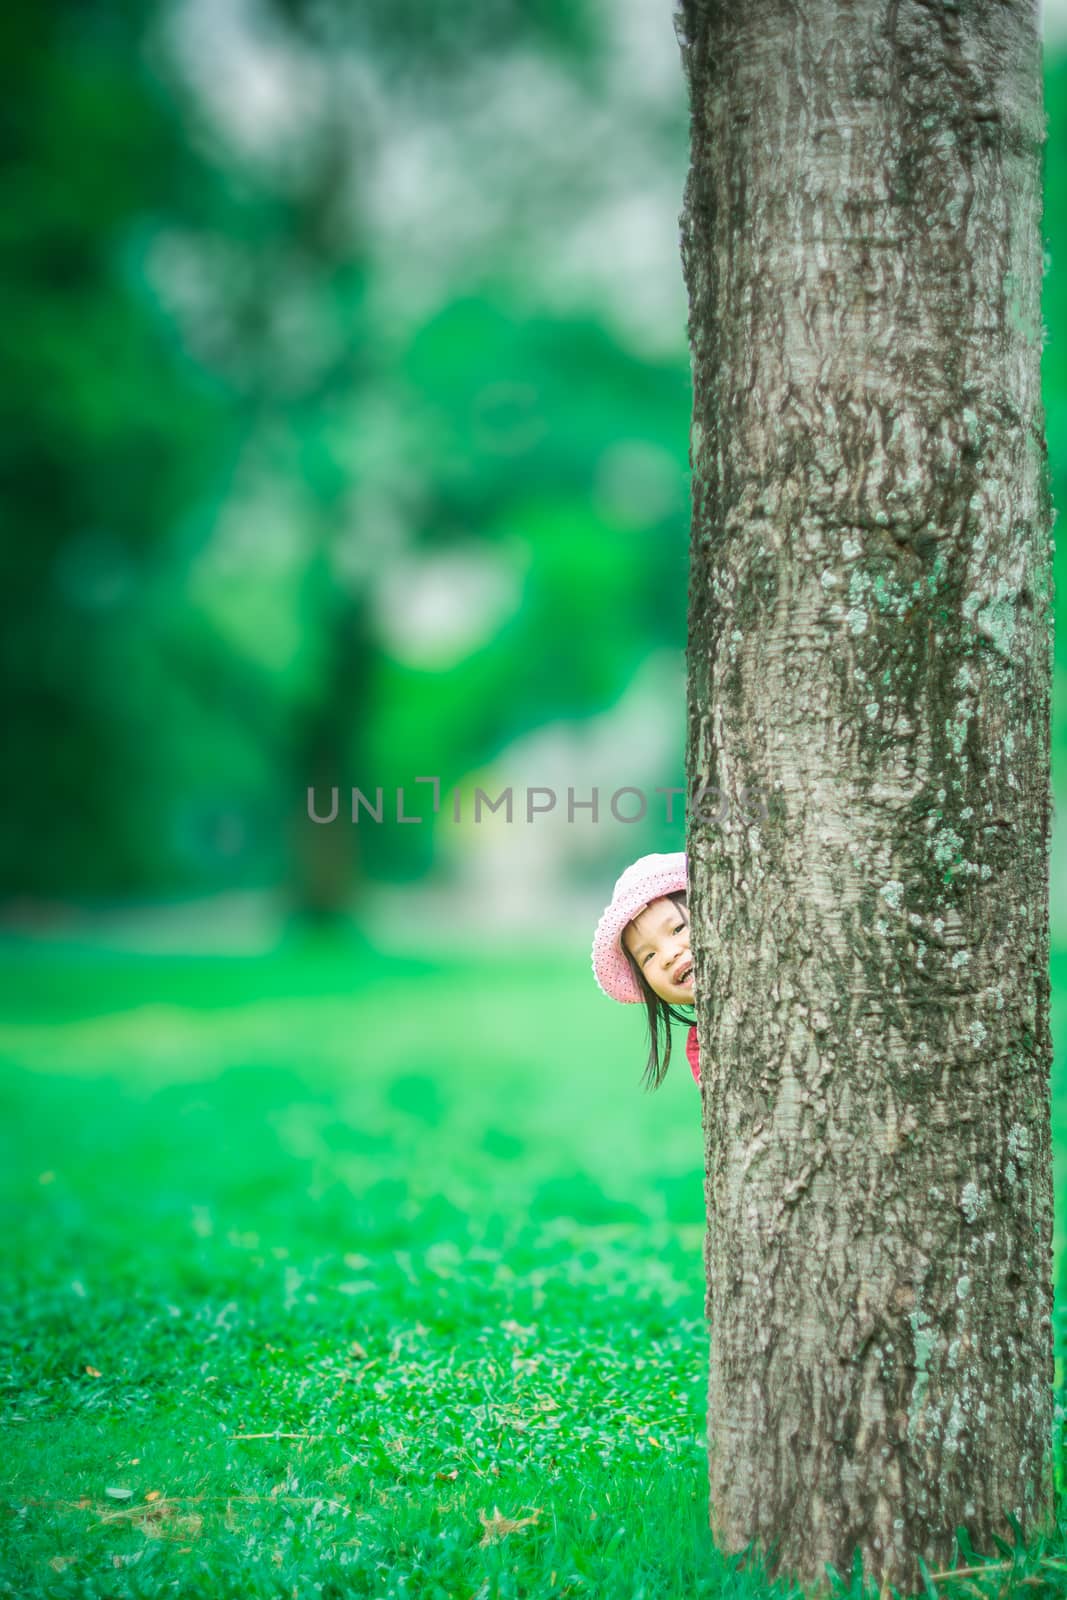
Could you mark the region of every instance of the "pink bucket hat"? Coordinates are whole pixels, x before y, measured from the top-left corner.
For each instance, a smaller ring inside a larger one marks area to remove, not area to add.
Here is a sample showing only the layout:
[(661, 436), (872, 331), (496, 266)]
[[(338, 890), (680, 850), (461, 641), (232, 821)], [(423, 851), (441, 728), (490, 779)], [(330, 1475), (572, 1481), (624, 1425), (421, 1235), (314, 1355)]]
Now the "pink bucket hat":
[(688, 887), (686, 854), (681, 852), (642, 856), (623, 872), (616, 882), (611, 901), (600, 917), (592, 945), (592, 965), (595, 978), (602, 991), (611, 998), (624, 1003), (638, 1003), (643, 999), (621, 944), (621, 935), (626, 926), (649, 902)]

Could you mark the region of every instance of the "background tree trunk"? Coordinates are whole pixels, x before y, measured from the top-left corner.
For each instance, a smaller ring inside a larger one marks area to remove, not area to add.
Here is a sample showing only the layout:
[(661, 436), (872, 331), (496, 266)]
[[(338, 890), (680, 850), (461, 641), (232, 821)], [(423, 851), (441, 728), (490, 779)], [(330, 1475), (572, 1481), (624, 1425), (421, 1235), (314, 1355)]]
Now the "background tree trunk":
[[(688, 778), (720, 786), (730, 811), (723, 825), (691, 815), (690, 836), (708, 1180), (709, 1448), (712, 1531), (727, 1551), (757, 1540), (809, 1583), (862, 1550), (867, 1570), (904, 1586), (918, 1583), (917, 1558), (947, 1562), (959, 1523), (985, 1552), (1013, 1512), (1029, 1536), (1050, 1513), (1052, 1398), (1048, 910), (1051, 545), (1039, 369), (1041, 76), (1038, 7), (1025, 0), (686, 1), (679, 23), (692, 107), (692, 161), (682, 228), (694, 377)], [(765, 791), (767, 818), (744, 822), (743, 787)]]

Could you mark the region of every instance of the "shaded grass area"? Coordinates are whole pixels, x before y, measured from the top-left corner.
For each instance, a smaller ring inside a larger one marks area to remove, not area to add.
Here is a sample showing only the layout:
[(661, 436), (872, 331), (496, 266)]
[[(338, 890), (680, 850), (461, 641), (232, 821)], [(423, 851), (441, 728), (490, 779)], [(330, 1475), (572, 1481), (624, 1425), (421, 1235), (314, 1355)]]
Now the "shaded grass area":
[[(386, 959), (359, 941), (349, 948), (296, 946), (250, 962), (116, 959), (87, 949), (0, 950), (0, 1189), (7, 1286), (0, 1312), (3, 1430), (0, 1592), (29, 1596), (225, 1596), (642, 1597), (788, 1593), (714, 1550), (706, 1526), (703, 1186), (699, 1099), (681, 1053), (662, 1092), (641, 1093), (641, 1026), (624, 1008), (592, 1006), (573, 960), (470, 963)], [(1063, 1537), (979, 1578), (983, 1593), (1017, 1585), (1067, 1593)]]

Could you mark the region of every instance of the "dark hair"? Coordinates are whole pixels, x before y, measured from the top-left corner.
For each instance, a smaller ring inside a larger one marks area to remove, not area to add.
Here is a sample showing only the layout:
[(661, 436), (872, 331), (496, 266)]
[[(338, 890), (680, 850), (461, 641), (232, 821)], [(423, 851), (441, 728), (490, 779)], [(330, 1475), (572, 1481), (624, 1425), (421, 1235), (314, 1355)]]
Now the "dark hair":
[[(664, 1000), (653, 991), (638, 964), (620, 937), (620, 947), (624, 952), (646, 1008), (650, 1046), (644, 1077), (648, 1091), (658, 1088), (666, 1076), (671, 1054), (671, 1020), (691, 1024), (694, 1019)], [(665, 896), (685, 911), (688, 923), (687, 893), (684, 889)], [(660, 1030), (662, 1025), (664, 1036), (664, 1051), (661, 1063), (660, 1057)]]

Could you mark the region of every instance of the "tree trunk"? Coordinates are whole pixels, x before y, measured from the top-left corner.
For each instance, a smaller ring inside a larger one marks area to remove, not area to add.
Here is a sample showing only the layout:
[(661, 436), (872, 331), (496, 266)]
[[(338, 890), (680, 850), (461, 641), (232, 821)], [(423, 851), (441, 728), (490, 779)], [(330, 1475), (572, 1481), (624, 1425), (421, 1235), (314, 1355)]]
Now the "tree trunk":
[(692, 159), (682, 226), (694, 375), (688, 783), (718, 786), (727, 812), (690, 810), (689, 842), (705, 1109), (711, 1529), (727, 1552), (755, 1542), (808, 1584), (862, 1552), (866, 1572), (908, 1588), (919, 1583), (918, 1561), (949, 1563), (958, 1524), (987, 1552), (1014, 1512), (1028, 1538), (1051, 1513), (1052, 1355), (1048, 854), (1050, 833), (1051, 525), (1039, 380), (1041, 68), (1038, 6), (1028, 0), (685, 0), (679, 24), (692, 108)]

